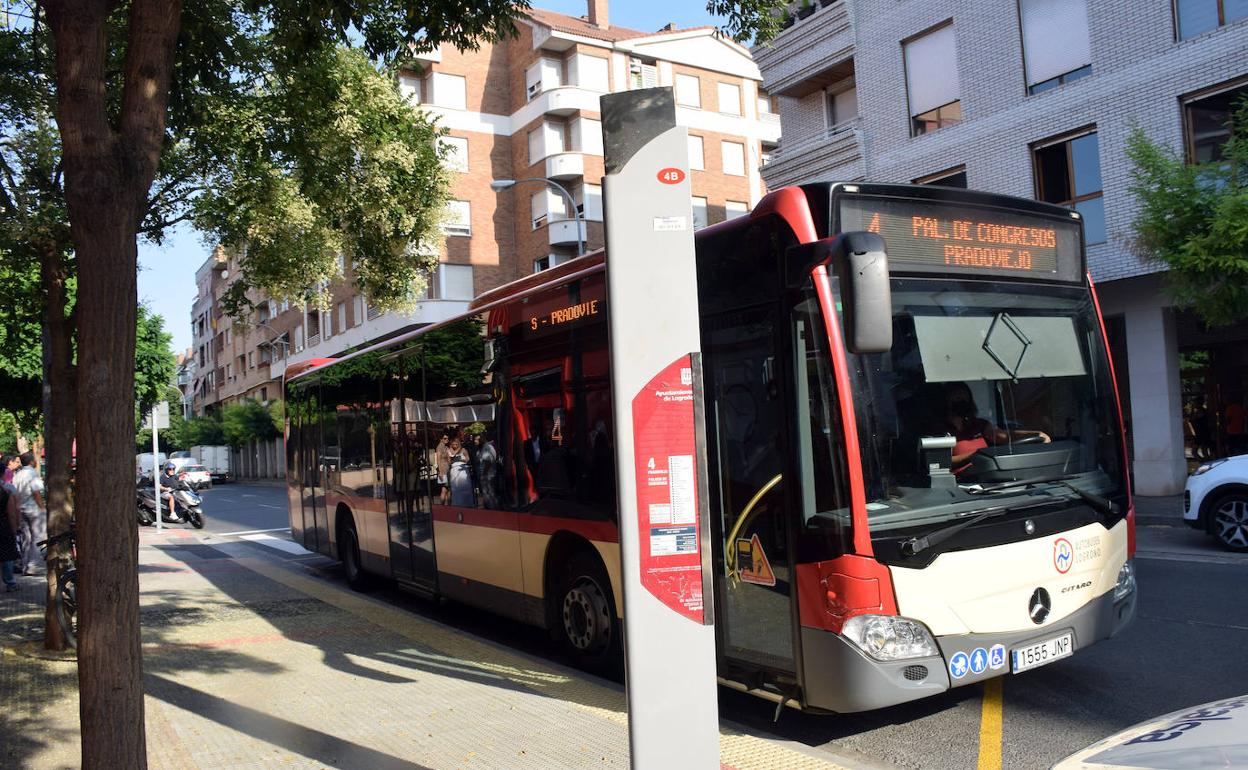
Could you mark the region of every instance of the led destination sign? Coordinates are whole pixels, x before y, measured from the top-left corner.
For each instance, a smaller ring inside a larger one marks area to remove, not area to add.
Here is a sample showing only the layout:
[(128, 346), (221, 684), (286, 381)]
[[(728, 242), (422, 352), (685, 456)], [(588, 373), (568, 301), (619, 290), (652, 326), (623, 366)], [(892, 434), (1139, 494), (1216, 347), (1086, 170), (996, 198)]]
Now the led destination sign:
[(863, 230), (880, 234), (884, 238), (890, 263), (901, 269), (921, 269), (925, 272), (976, 272), (998, 275), (1002, 274), (1074, 277), (1078, 275), (1078, 226), (1047, 218), (972, 207), (910, 200), (849, 198), (841, 201), (841, 232)]

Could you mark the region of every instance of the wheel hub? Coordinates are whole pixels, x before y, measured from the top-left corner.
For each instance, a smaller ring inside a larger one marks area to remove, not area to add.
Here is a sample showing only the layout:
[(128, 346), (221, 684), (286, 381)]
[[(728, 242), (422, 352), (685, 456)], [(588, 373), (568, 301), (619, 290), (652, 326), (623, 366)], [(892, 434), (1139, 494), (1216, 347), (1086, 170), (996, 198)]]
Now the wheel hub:
[(1215, 516), (1215, 523), (1218, 538), (1228, 545), (1239, 547), (1248, 547), (1248, 501), (1242, 500), (1229, 500), (1217, 509)]
[(609, 610), (604, 594), (595, 582), (587, 578), (581, 578), (565, 595), (562, 608), (564, 631), (567, 638), (577, 650), (586, 652), (598, 650), (606, 646), (610, 640)]

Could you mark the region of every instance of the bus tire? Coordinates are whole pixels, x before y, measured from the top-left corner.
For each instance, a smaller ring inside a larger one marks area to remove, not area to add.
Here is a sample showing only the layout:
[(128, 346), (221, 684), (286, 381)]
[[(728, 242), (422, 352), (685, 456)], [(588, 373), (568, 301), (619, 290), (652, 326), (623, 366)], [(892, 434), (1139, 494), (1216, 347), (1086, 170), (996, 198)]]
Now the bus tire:
[(1248, 552), (1248, 492), (1240, 491), (1233, 491), (1219, 496), (1209, 507), (1209, 531), (1225, 549), (1235, 552)]
[(579, 549), (563, 565), (554, 596), (553, 612), (557, 636), (562, 647), (583, 668), (597, 672), (608, 673), (618, 665), (622, 651), (622, 630), (616, 616), (610, 581), (597, 555)]
[(358, 536), (353, 519), (348, 515), (340, 526), (338, 542), (338, 551), (348, 585), (355, 591), (364, 591), (368, 586), (368, 577), (361, 564)]

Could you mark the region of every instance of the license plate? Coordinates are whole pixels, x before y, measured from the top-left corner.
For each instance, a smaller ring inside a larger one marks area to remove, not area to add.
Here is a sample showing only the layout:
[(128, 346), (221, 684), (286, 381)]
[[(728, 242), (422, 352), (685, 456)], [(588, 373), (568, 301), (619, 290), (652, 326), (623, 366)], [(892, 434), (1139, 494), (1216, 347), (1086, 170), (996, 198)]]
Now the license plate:
[(1073, 654), (1073, 637), (1071, 633), (1067, 633), (1060, 636), (1019, 648), (1011, 649), (1012, 667), (1013, 674), (1038, 667)]

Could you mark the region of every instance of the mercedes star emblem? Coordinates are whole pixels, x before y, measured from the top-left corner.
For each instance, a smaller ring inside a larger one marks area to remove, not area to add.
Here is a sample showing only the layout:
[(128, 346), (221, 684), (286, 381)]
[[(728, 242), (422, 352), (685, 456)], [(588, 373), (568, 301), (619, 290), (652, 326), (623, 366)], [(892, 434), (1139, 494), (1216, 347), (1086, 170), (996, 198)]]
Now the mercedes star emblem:
[(1037, 588), (1033, 593), (1029, 601), (1029, 615), (1034, 624), (1042, 624), (1047, 618), (1051, 609), (1051, 603), (1049, 593), (1043, 588)]

